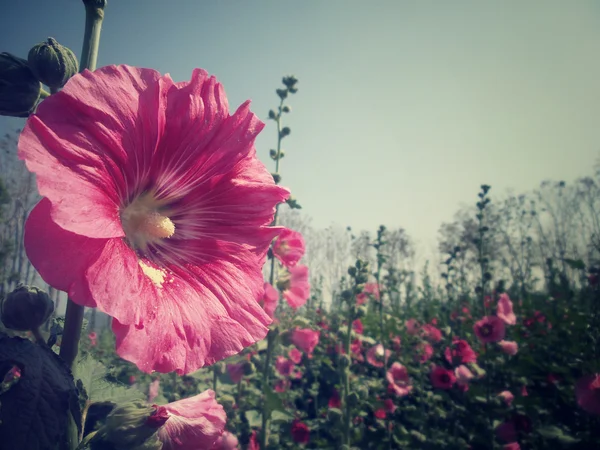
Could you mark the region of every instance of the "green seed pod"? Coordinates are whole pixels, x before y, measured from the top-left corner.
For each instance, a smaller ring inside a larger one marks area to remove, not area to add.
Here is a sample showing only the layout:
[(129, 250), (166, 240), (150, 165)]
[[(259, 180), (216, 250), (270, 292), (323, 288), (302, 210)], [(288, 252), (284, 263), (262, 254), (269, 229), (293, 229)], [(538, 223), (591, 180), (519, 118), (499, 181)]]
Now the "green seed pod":
[(54, 309), (54, 304), (47, 294), (43, 291), (35, 287), (25, 286), (21, 285), (6, 296), (2, 301), (0, 305), (0, 316), (3, 323), (7, 328), (20, 331), (34, 330), (47, 321)]
[(38, 44), (31, 48), (28, 55), (28, 63), (33, 73), (39, 81), (51, 88), (58, 89), (64, 86), (68, 80), (78, 72), (79, 68), (78, 62), (76, 56), (70, 49), (59, 44), (55, 39), (50, 37), (44, 42)]
[(42, 86), (29, 67), (26, 60), (14, 56), (8, 53), (0, 53), (0, 115), (16, 117), (27, 117), (34, 112), (36, 106), (40, 98)]

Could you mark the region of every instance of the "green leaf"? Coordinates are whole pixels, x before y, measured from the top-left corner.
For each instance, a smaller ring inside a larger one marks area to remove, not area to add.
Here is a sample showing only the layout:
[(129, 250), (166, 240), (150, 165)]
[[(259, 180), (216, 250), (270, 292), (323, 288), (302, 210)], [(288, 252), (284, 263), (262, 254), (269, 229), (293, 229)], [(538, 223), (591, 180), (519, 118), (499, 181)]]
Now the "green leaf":
[(292, 415), (287, 412), (277, 410), (272, 412), (271, 417), (271, 421), (273, 424), (290, 422), (290, 421), (293, 417)]
[(538, 429), (537, 432), (543, 437), (547, 439), (556, 440), (566, 445), (578, 443), (580, 439), (575, 438), (565, 433), (563, 430), (556, 426), (552, 425), (549, 425)]
[(582, 260), (576, 260), (565, 258), (562, 260), (569, 266), (574, 269), (579, 270), (585, 270), (586, 267), (585, 264)]
[(265, 391), (265, 404), (266, 408), (265, 409), (269, 417), (273, 411), (277, 411), (286, 412), (286, 410), (281, 399), (277, 393), (271, 389), (267, 387)]
[(261, 427), (262, 425), (262, 415), (260, 411), (256, 410), (249, 410), (245, 412), (245, 416), (251, 428), (257, 427)]
[(83, 387), (83, 393), (90, 403), (108, 402), (112, 403), (142, 400), (145, 398), (144, 394), (136, 389), (129, 388), (124, 385), (108, 381), (106, 377), (108, 373), (106, 367), (101, 363), (88, 356), (79, 360), (74, 370), (74, 375), (79, 381), (79, 385)]

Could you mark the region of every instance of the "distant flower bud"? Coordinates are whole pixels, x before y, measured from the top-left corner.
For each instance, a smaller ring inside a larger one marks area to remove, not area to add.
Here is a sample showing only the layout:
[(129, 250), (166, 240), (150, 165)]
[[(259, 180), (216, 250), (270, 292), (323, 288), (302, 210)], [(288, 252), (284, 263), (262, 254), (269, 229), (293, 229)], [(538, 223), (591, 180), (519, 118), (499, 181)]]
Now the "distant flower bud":
[(283, 99), (287, 98), (287, 89), (277, 89), (276, 92), (279, 97), (283, 100)]
[(273, 178), (275, 183), (278, 184), (281, 180), (281, 176), (277, 173), (272, 173)]
[(226, 364), (223, 362), (219, 362), (215, 364), (215, 369), (218, 374), (225, 374), (226, 370)]
[(285, 156), (285, 152), (284, 150), (280, 150), (279, 155), (279, 159), (281, 159)]
[(284, 127), (280, 132), (280, 137), (282, 138), (287, 136), (291, 134), (291, 129), (288, 127)]
[(352, 291), (348, 290), (344, 290), (343, 292), (342, 290), (341, 296), (343, 300), (350, 300), (352, 297), (353, 296)]
[(288, 89), (291, 94), (293, 94), (297, 93), (298, 89), (296, 88), (290, 88)]
[(360, 399), (360, 398), (357, 392), (350, 392), (347, 397), (347, 401), (350, 406), (354, 406), (358, 404)]
[(291, 75), (289, 76), (287, 76), (283, 77), (282, 82), (287, 88), (292, 88), (298, 81), (298, 80), (295, 76)]
[(229, 395), (224, 395), (220, 397), (219, 396), (218, 403), (219, 403), (227, 410), (231, 410), (235, 404), (235, 399), (233, 396)]
[(26, 60), (14, 56), (8, 53), (0, 53), (0, 115), (18, 117), (27, 117), (34, 111), (41, 94), (42, 86), (29, 67)]
[(349, 355), (344, 354), (340, 354), (339, 357), (338, 361), (341, 368), (346, 368), (350, 366), (351, 362)]
[(277, 158), (277, 151), (275, 149), (271, 149), (269, 153), (270, 156), (273, 160), (277, 160), (278, 156)]
[(32, 330), (37, 328), (47, 321), (54, 309), (54, 305), (52, 301), (46, 293), (35, 287), (23, 286), (19, 286), (2, 300), (0, 307), (1, 320), (7, 328), (20, 331)]
[(284, 113), (288, 113), (292, 110), (291, 109), (290, 107), (286, 105), (287, 106), (283, 106), (282, 110)]
[(274, 110), (269, 110), (268, 116), (270, 120), (271, 119), (275, 120), (277, 117), (277, 116)]
[(63, 87), (68, 80), (78, 72), (79, 68), (78, 62), (76, 56), (70, 49), (59, 44), (55, 39), (50, 37), (44, 42), (38, 44), (29, 51), (28, 58), (28, 62), (32, 71), (39, 81), (51, 88), (57, 89)]
[(355, 277), (357, 272), (357, 271), (356, 267), (352, 266), (351, 265), (348, 269), (348, 273), (351, 277)]

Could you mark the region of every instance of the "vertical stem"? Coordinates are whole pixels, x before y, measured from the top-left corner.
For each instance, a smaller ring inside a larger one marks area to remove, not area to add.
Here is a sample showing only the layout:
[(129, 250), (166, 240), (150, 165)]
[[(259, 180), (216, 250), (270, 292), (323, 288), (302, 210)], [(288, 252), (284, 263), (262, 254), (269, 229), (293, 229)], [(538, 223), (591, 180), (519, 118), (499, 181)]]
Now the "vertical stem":
[(106, 0), (83, 0), (86, 11), (86, 20), (83, 45), (82, 49), (80, 65), (80, 71), (87, 69), (91, 71), (96, 69), (101, 29), (104, 16), (104, 9), (106, 5)]
[(73, 364), (77, 355), (78, 351), (84, 312), (84, 307), (75, 303), (70, 299), (68, 299), (65, 317), (65, 323), (60, 352), (60, 356), (71, 369), (73, 368)]

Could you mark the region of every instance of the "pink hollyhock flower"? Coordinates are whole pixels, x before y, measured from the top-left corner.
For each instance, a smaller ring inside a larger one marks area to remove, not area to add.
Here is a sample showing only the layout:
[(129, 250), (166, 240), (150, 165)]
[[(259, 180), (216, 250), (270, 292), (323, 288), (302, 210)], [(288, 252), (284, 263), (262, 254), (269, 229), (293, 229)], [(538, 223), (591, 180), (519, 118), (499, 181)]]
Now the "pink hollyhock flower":
[(420, 328), (418, 322), (414, 318), (412, 319), (408, 319), (405, 323), (407, 334), (414, 336), (418, 334)]
[(508, 341), (502, 340), (498, 342), (498, 343), (502, 351), (507, 354), (515, 356), (518, 352), (518, 343), (513, 341)]
[(513, 304), (509, 297), (506, 293), (500, 295), (497, 306), (497, 316), (508, 325), (516, 325), (516, 317), (513, 311)]
[(203, 70), (195, 68), (190, 81), (177, 83), (153, 70), (120, 65), (75, 74), (60, 92), (47, 99), (28, 120), (19, 140), (19, 156), (36, 176), (39, 193), (45, 198), (30, 212), (25, 231), (25, 247), (30, 260), (47, 284), (64, 291), (79, 305), (98, 308), (112, 317), (118, 355), (146, 371), (188, 373), (232, 355), (264, 338), (271, 320), (256, 302), (263, 293), (262, 269), (270, 243), (282, 228), (271, 227), (276, 205), (286, 199), (289, 191), (276, 185), (271, 174), (255, 155), (254, 140), (265, 125), (251, 112), (247, 101), (231, 116), (223, 87)]
[(232, 382), (236, 384), (240, 382), (245, 374), (245, 369), (246, 365), (243, 361), (239, 363), (229, 364), (226, 365), (226, 370)]
[(211, 450), (237, 450), (238, 448), (239, 442), (236, 436), (231, 433), (225, 430), (222, 435), (216, 441)]
[(399, 336), (395, 336), (392, 340), (393, 347), (396, 352), (400, 351), (401, 347), (401, 337)]
[(214, 391), (208, 390), (193, 397), (187, 398), (162, 406), (157, 406), (157, 413), (167, 414), (167, 421), (158, 429), (158, 438), (163, 444), (162, 450), (195, 450), (201, 448), (211, 448), (214, 443), (223, 432), (226, 420), (226, 415), (222, 406), (216, 402)]
[(278, 260), (286, 267), (293, 267), (298, 263), (305, 253), (305, 244), (304, 239), (301, 233), (285, 228), (276, 240), (273, 246), (273, 253)]
[(253, 431), (251, 434), (247, 450), (260, 450), (260, 446), (258, 440), (258, 436), (256, 431)]
[(291, 384), (291, 383), (289, 379), (279, 379), (276, 383), (274, 388), (276, 392), (281, 393), (285, 392), (290, 388)]
[(436, 343), (442, 341), (442, 335), (440, 330), (433, 325), (429, 324), (425, 324), (421, 329), (422, 337), (432, 343)]
[(355, 319), (357, 320), (354, 320), (352, 325), (355, 332), (359, 334), (363, 334), (364, 330), (364, 328), (361, 320), (359, 319)]
[(368, 295), (364, 292), (362, 292), (356, 295), (356, 304), (359, 305), (359, 306), (365, 304), (368, 299)]
[(505, 335), (505, 325), (502, 320), (495, 316), (487, 316), (474, 324), (474, 331), (476, 335), (482, 343), (486, 343), (497, 342), (503, 339)]
[(160, 385), (160, 380), (157, 378), (151, 382), (149, 386), (148, 397), (148, 403), (152, 403), (154, 399), (158, 396)]
[(355, 339), (355, 340), (351, 342), (351, 346), (350, 347), (352, 355), (351, 356), (359, 362), (363, 362), (364, 358), (362, 352), (362, 343), (359, 339)]
[(424, 363), (430, 359), (433, 355), (433, 348), (430, 344), (425, 342), (420, 342), (415, 348), (417, 360), (421, 363)]
[(294, 365), (293, 361), (284, 357), (285, 356), (277, 356), (275, 366), (278, 373), (283, 376), (287, 376), (291, 375)]
[(448, 362), (455, 365), (465, 364), (473, 362), (476, 362), (477, 358), (476, 354), (470, 346), (467, 341), (463, 340), (454, 340), (452, 347), (453, 348), (447, 347), (445, 351), (445, 357)]
[(94, 347), (97, 345), (97, 334), (94, 332), (92, 332), (88, 334), (88, 338), (90, 339), (90, 344), (93, 348)]
[(503, 399), (505, 403), (509, 406), (511, 405), (513, 400), (514, 400), (514, 395), (509, 391), (504, 391), (497, 395)]
[(412, 388), (406, 367), (401, 364), (397, 362), (394, 362), (387, 371), (386, 375), (386, 379), (389, 384), (389, 390), (395, 394), (395, 395), (400, 397), (408, 395), (412, 389)]
[(328, 403), (328, 407), (331, 408), (340, 408), (341, 406), (341, 400), (339, 392), (335, 389), (334, 388), (332, 395), (329, 400)]
[(528, 392), (526, 386), (527, 385), (523, 385), (521, 389), (521, 396), (528, 396)]
[(392, 399), (385, 399), (384, 402), (384, 408), (386, 412), (390, 413), (394, 413), (397, 408)]
[(380, 291), (378, 286), (377, 283), (366, 283), (364, 287), (363, 292), (372, 296), (376, 299), (379, 300), (380, 296)]
[(263, 296), (259, 299), (259, 303), (267, 315), (272, 319), (274, 319), (275, 312), (278, 305), (279, 299), (279, 292), (269, 283), (265, 282), (263, 288), (264, 286), (264, 292)]
[(367, 362), (369, 362), (372, 366), (380, 368), (384, 366), (384, 362), (390, 357), (391, 353), (389, 349), (384, 350), (383, 345), (379, 344), (373, 346), (367, 351), (366, 356)]
[(374, 416), (379, 419), (385, 419), (386, 417), (386, 412), (383, 408), (379, 408), (374, 412)]
[(520, 450), (521, 448), (518, 442), (514, 442), (507, 444), (502, 447), (503, 449), (504, 450)]
[(432, 384), (435, 388), (444, 389), (450, 389), (456, 381), (456, 378), (453, 372), (442, 367), (438, 366), (434, 366), (430, 374), (430, 379)]
[(307, 444), (310, 440), (310, 431), (307, 425), (298, 420), (293, 420), (291, 428), (291, 432), (294, 442), (302, 444)]
[(288, 355), (291, 361), (292, 360), (295, 364), (299, 364), (302, 360), (302, 354), (297, 348), (293, 348), (289, 350)]
[(467, 391), (470, 380), (474, 378), (474, 376), (467, 366), (461, 365), (455, 369), (454, 374), (455, 372), (456, 382), (463, 391)]
[(303, 265), (297, 265), (288, 269), (289, 274), (277, 283), (282, 289), (283, 296), (292, 308), (296, 309), (304, 305), (310, 296), (310, 284), (309, 280), (308, 267)]
[(600, 374), (596, 374), (592, 375), (586, 375), (578, 380), (575, 386), (575, 391), (578, 404), (582, 409), (591, 414), (600, 415)]
[(291, 340), (294, 345), (299, 349), (303, 351), (308, 355), (311, 355), (315, 347), (318, 345), (320, 332), (309, 329), (302, 329), (296, 328), (292, 334)]

